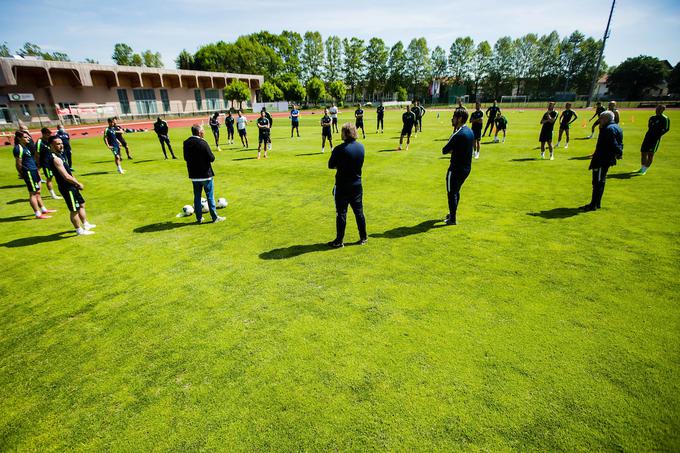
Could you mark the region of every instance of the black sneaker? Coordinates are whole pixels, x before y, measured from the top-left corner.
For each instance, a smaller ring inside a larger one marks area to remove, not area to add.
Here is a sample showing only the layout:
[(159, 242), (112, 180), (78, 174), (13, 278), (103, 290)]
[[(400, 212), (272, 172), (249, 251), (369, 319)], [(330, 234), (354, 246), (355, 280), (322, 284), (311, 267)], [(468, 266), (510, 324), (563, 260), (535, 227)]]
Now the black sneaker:
[(357, 243), (357, 244), (362, 245), (366, 245), (367, 243), (367, 238), (362, 238), (364, 239), (360, 239)]
[(594, 206), (590, 204), (586, 204), (588, 205), (581, 206), (579, 209), (582, 211), (587, 212), (591, 212), (596, 210), (597, 208)]
[(444, 222), (445, 225), (457, 225), (456, 221), (451, 219), (452, 218), (447, 218)]
[(332, 242), (328, 242), (327, 245), (332, 248), (340, 248), (344, 247), (344, 244), (342, 242), (330, 241)]

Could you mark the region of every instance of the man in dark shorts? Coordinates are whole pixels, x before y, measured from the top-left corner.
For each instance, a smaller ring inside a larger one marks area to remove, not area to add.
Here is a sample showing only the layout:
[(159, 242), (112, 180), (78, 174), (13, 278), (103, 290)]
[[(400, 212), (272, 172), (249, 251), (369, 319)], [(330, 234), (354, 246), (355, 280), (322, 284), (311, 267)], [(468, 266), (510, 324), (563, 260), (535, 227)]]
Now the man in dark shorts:
[(219, 144), (220, 125), (219, 120), (219, 112), (215, 112), (209, 119), (209, 124), (211, 128), (217, 150), (220, 151)]
[[(264, 112), (265, 116), (269, 122), (269, 128), (270, 132), (273, 126), (273, 119), (269, 112), (266, 109), (266, 107), (262, 107), (262, 112)], [(271, 138), (271, 134), (269, 133), (267, 136), (267, 141), (268, 139), (267, 145), (267, 147), (270, 151), (272, 147)]]
[(118, 135), (116, 132), (115, 124), (115, 120), (109, 117), (108, 122), (108, 126), (105, 131), (103, 139), (105, 144), (111, 151), (114, 157), (114, 161), (117, 167), (117, 171), (121, 174), (124, 174), (121, 164), (122, 160), (120, 152), (120, 144), (118, 140)]
[(338, 110), (338, 109), (334, 102), (329, 110), (329, 113), (332, 120), (332, 128), (333, 132), (338, 133)]
[(550, 160), (554, 160), (554, 155), (552, 141), (552, 137), (555, 123), (559, 114), (554, 110), (555, 102), (549, 102), (547, 110), (542, 117), (540, 123), (542, 127), (540, 132), (539, 139), (541, 146), (541, 159), (545, 159), (545, 146), (547, 142), (550, 153)]
[(398, 150), (402, 149), (403, 140), (404, 136), (407, 136), (406, 151), (409, 147), (411, 134), (416, 121), (415, 115), (407, 104), (405, 111), (402, 115), (402, 119), (403, 125), (402, 130), (400, 136), (400, 140)]
[(13, 154), (15, 158), (15, 165), (18, 173), (24, 181), (29, 193), (29, 203), (37, 219), (47, 219), (52, 217), (46, 214), (57, 211), (47, 209), (44, 205), (40, 193), (40, 176), (33, 152), (30, 146), (29, 138), (29, 134), (19, 129), (15, 134), (15, 145), (13, 149)]
[(586, 138), (589, 139), (593, 138), (596, 127), (598, 127), (599, 126), (600, 116), (606, 109), (602, 106), (602, 103), (598, 101), (596, 104), (595, 111), (594, 115), (588, 120), (590, 121), (594, 118), (596, 119), (592, 126), (591, 130), (591, 134)]
[(56, 134), (62, 141), (64, 149), (62, 153), (65, 160), (68, 164), (72, 171), (75, 171), (73, 167), (72, 158), (72, 150), (70, 142), (70, 136), (62, 124), (59, 124)]
[(256, 123), (259, 131), (258, 144), (258, 152), (257, 159), (261, 159), (261, 151), (263, 142), (265, 146), (264, 153), (264, 158), (267, 158), (267, 146), (270, 141), (270, 129), (271, 125), (266, 115), (264, 110), (262, 110), (258, 119)]
[(414, 138), (417, 138), (418, 128), (418, 123), (420, 119), (421, 110), (420, 109), (418, 105), (416, 100), (413, 100), (410, 109), (414, 116)]
[(242, 145), (246, 148), (249, 146), (247, 136), (247, 124), (248, 120), (240, 109), (237, 113), (238, 117), (237, 116), (236, 122), (237, 128)]
[(600, 131), (595, 150), (588, 169), (592, 171), (592, 195), (590, 203), (579, 208), (584, 211), (594, 211), (601, 208), (601, 202), (605, 187), (606, 178), (609, 167), (616, 165), (616, 161), (622, 158), (623, 150), (623, 133), (620, 127), (614, 123), (615, 116), (613, 112), (609, 111), (604, 111), (600, 117)]
[(91, 230), (97, 226), (89, 223), (86, 216), (85, 207), (85, 201), (80, 192), (84, 187), (72, 174), (71, 170), (64, 158), (62, 154), (63, 150), (63, 143), (59, 137), (55, 136), (50, 138), (50, 150), (49, 165), (54, 175), (60, 192), (64, 199), (69, 210), (71, 222), (76, 229), (76, 235), (90, 235), (95, 233)]
[(159, 117), (158, 116), (154, 126), (154, 130), (158, 138), (162, 148), (162, 151), (166, 160), (168, 159), (165, 147), (167, 145), (173, 159), (176, 159), (171, 146), (168, 133), (169, 133), (168, 123)]
[(460, 190), (463, 184), (471, 172), (471, 163), (474, 144), (474, 134), (465, 124), (468, 118), (468, 113), (464, 110), (456, 110), (453, 115), (452, 120), (452, 124), (454, 131), (449, 140), (442, 150), (443, 155), (451, 154), (450, 164), (446, 176), (446, 183), (449, 212), (444, 220), (446, 225), (457, 225), (457, 210), (460, 199)]
[(499, 142), (498, 137), (499, 132), (501, 131), (503, 132), (503, 136), (502, 143), (504, 143), (506, 138), (506, 131), (508, 123), (507, 118), (503, 115), (501, 114), (497, 116), (496, 121), (496, 131), (494, 139), (494, 143), (498, 143)]
[(475, 109), (470, 115), (470, 127), (473, 133), (474, 138), (473, 155), (475, 159), (479, 158), (481, 146), (482, 129), (484, 126), (484, 118), (485, 114), (481, 109), (481, 104), (477, 101), (475, 105)]
[(568, 102), (565, 105), (565, 110), (561, 112), (559, 119), (560, 125), (558, 136), (558, 141), (555, 148), (559, 148), (561, 141), (563, 132), (565, 135), (566, 141), (564, 149), (568, 149), (569, 141), (570, 137), (569, 132), (570, 125), (577, 120), (578, 116), (572, 109), (572, 103)]
[(129, 148), (125, 138), (124, 137), (125, 131), (122, 127), (117, 124), (117, 118), (113, 118), (113, 125), (115, 130), (116, 138), (120, 146), (121, 146), (126, 150), (127, 159), (131, 160), (132, 158), (129, 152)]
[(423, 106), (420, 102), (421, 101), (416, 101), (416, 105), (419, 110), (419, 114), (417, 119), (418, 123), (417, 125), (418, 127), (418, 132), (422, 132), (422, 124), (423, 118), (426, 112), (425, 108)]
[(348, 206), (351, 206), (355, 216), (359, 234), (358, 244), (365, 245), (367, 240), (366, 220), (363, 211), (363, 191), (361, 178), (365, 152), (363, 145), (357, 141), (357, 131), (355, 126), (350, 123), (346, 123), (342, 127), (341, 134), (342, 144), (334, 148), (328, 162), (328, 169), (336, 169), (335, 184), (333, 192), (336, 209), (336, 238), (326, 245), (333, 248), (340, 248), (344, 246), (344, 238)]
[(291, 138), (293, 138), (293, 131), (297, 132), (297, 137), (299, 138), (300, 137), (299, 130), (299, 119), (300, 113), (296, 106), (294, 104), (290, 114), (291, 124)]
[(363, 117), (364, 115), (364, 111), (362, 108), (361, 104), (357, 104), (357, 108), (355, 111), (355, 126), (357, 130), (360, 129), (362, 130), (362, 135), (365, 140), (364, 121)]
[(385, 109), (381, 101), (376, 109), (377, 119), (376, 134), (380, 133), (384, 133), (384, 113)]
[(492, 106), (489, 107), (486, 112), (488, 119), (485, 127), (482, 136), (486, 135), (487, 128), (489, 131), (488, 137), (492, 135), (495, 123), (495, 118), (501, 114), (501, 109), (497, 106), (497, 102), (498, 101), (494, 100)]
[(639, 175), (645, 175), (648, 169), (651, 165), (660, 143), (661, 137), (669, 131), (670, 127), (670, 119), (663, 113), (665, 110), (665, 105), (658, 105), (656, 108), (656, 114), (650, 117), (648, 124), (648, 130), (646, 133), (641, 146), (641, 167), (639, 171)]
[(325, 143), (328, 138), (330, 148), (334, 147), (333, 146), (332, 141), (332, 120), (328, 113), (328, 109), (326, 107), (324, 110), (324, 114), (320, 121), (321, 126), (322, 130), (322, 146), (321, 153), (325, 153)]
[(41, 130), (41, 136), (36, 143), (36, 150), (38, 154), (38, 162), (45, 178), (46, 185), (50, 194), (53, 199), (61, 199), (55, 192), (52, 184), (53, 174), (48, 164), (48, 160), (51, 154), (48, 143), (52, 133), (48, 128), (44, 127)]
[(229, 110), (225, 118), (225, 125), (227, 129), (228, 135), (228, 144), (234, 144), (234, 125), (235, 121), (233, 116), (231, 110)]

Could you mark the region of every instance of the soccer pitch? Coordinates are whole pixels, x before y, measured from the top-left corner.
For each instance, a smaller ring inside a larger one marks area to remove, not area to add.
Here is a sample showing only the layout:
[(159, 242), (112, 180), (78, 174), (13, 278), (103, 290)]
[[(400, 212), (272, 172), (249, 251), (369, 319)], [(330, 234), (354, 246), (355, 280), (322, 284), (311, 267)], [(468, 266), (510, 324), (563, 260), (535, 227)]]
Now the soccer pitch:
[[(375, 111), (367, 108), (364, 175), (364, 203), (369, 235), (368, 245), (331, 250), (322, 245), (336, 236), (332, 194), (334, 171), (326, 169), (330, 148), (322, 156), (319, 115), (303, 114), (299, 138), (290, 139), (290, 120), (275, 117), (270, 158), (257, 161), (255, 115), (249, 115), (250, 150), (224, 143), (214, 163), (216, 196), (229, 199), (225, 223), (199, 225), (175, 215), (193, 198), (180, 148), (189, 128), (170, 129), (177, 160), (164, 161), (154, 132), (127, 134), (134, 160), (122, 162), (127, 174), (119, 175), (100, 136), (72, 141), (74, 162), (91, 222), (98, 225), (94, 236), (75, 237), (64, 202), (43, 194), (46, 205), (59, 210), (51, 220), (32, 220), (25, 187), (17, 178), (10, 147), (0, 148), (0, 394), (0, 450), (252, 450), (486, 450), (490, 451), (677, 450), (680, 446), (680, 245), (680, 155), (679, 112), (667, 111), (672, 124), (646, 177), (630, 175), (639, 168), (639, 148), (651, 110), (623, 110), (624, 159), (611, 169), (600, 212), (579, 213), (576, 208), (590, 201), (591, 182), (587, 159), (596, 144), (581, 125), (593, 112), (578, 109), (569, 150), (557, 149), (555, 161), (537, 160), (540, 110), (510, 111), (506, 144), (484, 144), (462, 189), (457, 226), (444, 227), (441, 221), (447, 212), (445, 177), (448, 161), (440, 152), (451, 132), (451, 111), (426, 113), (422, 130), (408, 151), (396, 152), (402, 112), (387, 110), (385, 134), (375, 135)], [(346, 244), (358, 239), (354, 218), (349, 212)], [(354, 108), (346, 107), (339, 122), (348, 121)]]

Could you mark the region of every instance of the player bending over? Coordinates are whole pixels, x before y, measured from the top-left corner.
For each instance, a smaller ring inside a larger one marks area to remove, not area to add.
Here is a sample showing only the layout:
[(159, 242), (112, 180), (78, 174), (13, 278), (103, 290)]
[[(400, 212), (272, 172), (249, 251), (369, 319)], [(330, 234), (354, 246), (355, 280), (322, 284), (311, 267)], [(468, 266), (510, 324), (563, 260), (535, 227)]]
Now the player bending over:
[(499, 132), (502, 131), (503, 133), (502, 143), (504, 143), (506, 138), (506, 131), (508, 122), (506, 117), (505, 116), (501, 114), (496, 119), (496, 131), (494, 139), (494, 143), (498, 143), (499, 142), (498, 137)]

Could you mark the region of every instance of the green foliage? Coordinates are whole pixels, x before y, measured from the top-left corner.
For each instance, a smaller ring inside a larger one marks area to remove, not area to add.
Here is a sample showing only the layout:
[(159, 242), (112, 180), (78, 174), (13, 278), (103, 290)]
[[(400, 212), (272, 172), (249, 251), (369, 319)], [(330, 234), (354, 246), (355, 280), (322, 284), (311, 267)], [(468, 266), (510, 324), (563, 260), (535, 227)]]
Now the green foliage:
[(396, 91), (397, 93), (397, 97), (398, 101), (403, 102), (407, 100), (408, 98), (408, 92), (406, 88), (402, 87), (397, 87)]
[(336, 81), (339, 79), (342, 66), (342, 40), (337, 36), (329, 36), (325, 43), (326, 56), (325, 65), (325, 79), (330, 82)]
[(195, 68), (194, 58), (191, 53), (184, 49), (180, 53), (175, 61), (177, 69), (191, 70)]
[(9, 48), (7, 44), (7, 42), (2, 42), (4, 43), (0, 44), (0, 57), (11, 57), (11, 53)]
[(262, 97), (264, 102), (270, 102), (281, 101), (285, 99), (283, 91), (275, 84), (269, 81), (265, 81), (262, 87), (261, 92)]
[(99, 61), (95, 59), (91, 58), (85, 58), (84, 62), (86, 63), (93, 64), (99, 64)]
[(321, 79), (317, 77), (313, 77), (307, 82), (306, 89), (306, 93), (308, 98), (312, 101), (317, 103), (321, 100), (325, 98), (326, 94), (325, 85)]
[(386, 82), (387, 67), (389, 55), (389, 50), (382, 39), (374, 37), (370, 39), (369, 43), (366, 48), (364, 58), (366, 62), (366, 86), (370, 94), (380, 93), (384, 90)]
[(148, 67), (157, 68), (162, 68), (163, 66), (161, 54), (158, 52), (154, 53), (149, 50), (145, 50), (141, 55), (143, 62), (144, 66)]
[(641, 99), (644, 90), (661, 84), (668, 75), (668, 73), (662, 61), (655, 57), (640, 55), (640, 56), (627, 59), (616, 67), (616, 68), (609, 76), (607, 84), (610, 91), (627, 99), (634, 100)]
[(454, 84), (462, 84), (468, 79), (473, 71), (474, 60), (476, 55), (474, 42), (472, 38), (468, 36), (466, 37), (459, 37), (450, 45), (448, 61), (449, 68)]
[(309, 80), (312, 78), (322, 78), (324, 65), (324, 47), (323, 40), (320, 33), (318, 31), (312, 32), (307, 31), (304, 35), (302, 56), (301, 60), (303, 71), (303, 80)]
[(445, 50), (439, 46), (436, 46), (431, 55), (432, 69), (431, 77), (436, 79), (440, 79), (444, 77), (448, 74), (448, 65), (447, 56)]
[(45, 60), (56, 61), (70, 61), (68, 55), (62, 52), (57, 52), (51, 53), (43, 51), (40, 46), (29, 42), (26, 42), (21, 49), (17, 50), (17, 54), (23, 57), (29, 56), (41, 58)]
[(336, 102), (341, 103), (344, 101), (347, 92), (347, 88), (344, 82), (340, 80), (335, 80), (330, 83), (328, 91), (330, 95)]
[(124, 43), (118, 43), (114, 45), (114, 50), (112, 56), (113, 61), (118, 65), (127, 66), (133, 66), (133, 55), (134, 51), (130, 46)]
[(247, 100), (251, 98), (251, 93), (250, 89), (246, 83), (239, 80), (235, 80), (225, 87), (224, 91), (224, 95), (225, 99), (231, 100), (239, 102), (239, 109), (242, 109), (242, 103)]
[(431, 65), (429, 52), (425, 38), (413, 38), (406, 50), (406, 67), (405, 74), (410, 85), (411, 91), (414, 97), (420, 96), (424, 93), (424, 89), (429, 81), (428, 79), (431, 73)]
[(364, 75), (364, 64), (363, 55), (365, 47), (363, 40), (354, 37), (348, 40), (347, 38), (343, 39), (343, 62), (344, 80), (353, 95), (355, 94), (357, 86), (363, 79)]
[(306, 91), (304, 86), (300, 82), (297, 78), (282, 82), (281, 88), (285, 96), (286, 100), (295, 102), (299, 103), (303, 101), (306, 97)]
[(398, 87), (402, 87), (407, 83), (406, 72), (407, 61), (403, 42), (399, 41), (391, 47), (388, 62), (388, 87), (392, 92), (396, 91)]
[(675, 65), (668, 78), (668, 88), (670, 93), (680, 94), (680, 63)]
[(143, 58), (142, 57), (139, 53), (134, 53), (131, 58), (130, 65), (131, 66), (135, 66), (139, 67), (143, 66), (144, 62)]

